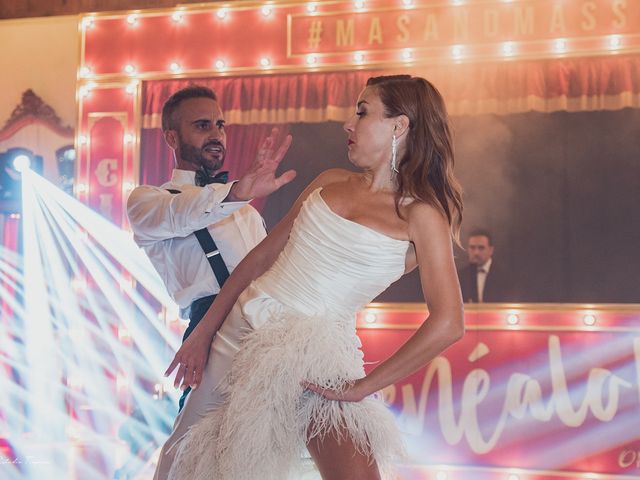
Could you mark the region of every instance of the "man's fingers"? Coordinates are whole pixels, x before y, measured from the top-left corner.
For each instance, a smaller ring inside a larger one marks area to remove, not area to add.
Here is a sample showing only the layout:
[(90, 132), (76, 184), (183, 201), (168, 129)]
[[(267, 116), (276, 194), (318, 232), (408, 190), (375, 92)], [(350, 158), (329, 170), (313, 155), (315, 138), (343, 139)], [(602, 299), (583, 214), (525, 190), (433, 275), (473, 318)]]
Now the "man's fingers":
[(261, 143), (259, 146), (258, 151), (259, 152), (264, 151), (268, 143), (269, 139), (269, 137), (266, 137)]
[(289, 170), (285, 172), (279, 177), (275, 179), (277, 187), (278, 188), (290, 182), (296, 177), (297, 173), (295, 170)]
[(292, 142), (292, 137), (291, 135), (287, 135), (287, 136), (280, 146), (274, 158), (277, 162), (280, 162), (283, 158), (288, 150)]

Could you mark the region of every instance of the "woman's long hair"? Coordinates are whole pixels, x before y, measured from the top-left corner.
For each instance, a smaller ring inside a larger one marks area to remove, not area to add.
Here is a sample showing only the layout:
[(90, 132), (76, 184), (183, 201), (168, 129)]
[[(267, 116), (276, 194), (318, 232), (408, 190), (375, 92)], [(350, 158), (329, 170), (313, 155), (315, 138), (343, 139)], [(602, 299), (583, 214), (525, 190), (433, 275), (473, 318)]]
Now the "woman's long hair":
[(452, 140), (446, 109), (443, 98), (435, 87), (425, 79), (408, 75), (370, 77), (366, 84), (375, 88), (385, 108), (385, 117), (408, 116), (409, 122), (404, 153), (397, 163), (399, 173), (397, 174), (398, 190), (396, 194), (396, 209), (400, 216), (400, 202), (405, 196), (430, 204), (446, 215), (455, 240), (458, 244), (463, 207), (461, 187), (454, 175), (454, 158)]

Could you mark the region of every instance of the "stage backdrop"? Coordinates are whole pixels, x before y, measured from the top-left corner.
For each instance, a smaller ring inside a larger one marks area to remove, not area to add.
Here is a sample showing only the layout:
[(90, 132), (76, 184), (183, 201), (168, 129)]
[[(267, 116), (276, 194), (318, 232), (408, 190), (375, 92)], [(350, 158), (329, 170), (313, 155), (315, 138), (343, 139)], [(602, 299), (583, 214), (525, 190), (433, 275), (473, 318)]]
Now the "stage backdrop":
[[(107, 195), (105, 214), (126, 226), (120, 211), (129, 189), (142, 180), (160, 179), (148, 168), (169, 170), (158, 131), (160, 104), (170, 91), (190, 81), (210, 85), (218, 91), (230, 124), (246, 126), (256, 133), (256, 125), (289, 129), (298, 140), (285, 161), (301, 171), (300, 181), (320, 165), (346, 164), (340, 124), (353, 110), (355, 99), (368, 76), (401, 71), (427, 76), (443, 92), (458, 131), (476, 128), (468, 119), (487, 122), (485, 136), (468, 146), (469, 177), (481, 170), (494, 151), (487, 147), (498, 137), (504, 160), (528, 149), (526, 140), (512, 151), (505, 147), (502, 123), (508, 114), (617, 110), (640, 107), (639, 46), (640, 3), (622, 0), (539, 0), (432, 3), (412, 1), (373, 0), (360, 2), (265, 4), (247, 3), (215, 4), (158, 11), (86, 16), (81, 21), (82, 51), (79, 73), (78, 197), (101, 209), (104, 205), (95, 195)], [(467, 310), (468, 334), (424, 370), (386, 390), (387, 399), (396, 411), (410, 448), (404, 478), (604, 478), (630, 479), (639, 476), (640, 378), (638, 307), (579, 304), (559, 307), (516, 305)], [(427, 317), (424, 306), (407, 305), (373, 306), (362, 314), (358, 324), (367, 361), (378, 362), (393, 352)], [(555, 163), (543, 163), (553, 181), (568, 181), (571, 162), (568, 155), (559, 160), (567, 172), (557, 172)], [(535, 206), (515, 202), (518, 216), (536, 221)], [(101, 171), (114, 184), (95, 183), (102, 160), (114, 160)], [(522, 189), (532, 160), (513, 178)], [(531, 135), (529, 119), (522, 116), (522, 128), (530, 140), (548, 137)], [(549, 138), (566, 123), (562, 116), (551, 126)], [(290, 198), (269, 199), (279, 205), (279, 216)], [(301, 133), (308, 123), (319, 123), (321, 129)], [(557, 191), (544, 184), (542, 195)], [(299, 183), (281, 193), (291, 196)], [(108, 129), (96, 131), (99, 118)], [(483, 211), (476, 218), (486, 220), (490, 214)], [(305, 143), (314, 153), (300, 150)], [(581, 196), (571, 200), (583, 205)]]

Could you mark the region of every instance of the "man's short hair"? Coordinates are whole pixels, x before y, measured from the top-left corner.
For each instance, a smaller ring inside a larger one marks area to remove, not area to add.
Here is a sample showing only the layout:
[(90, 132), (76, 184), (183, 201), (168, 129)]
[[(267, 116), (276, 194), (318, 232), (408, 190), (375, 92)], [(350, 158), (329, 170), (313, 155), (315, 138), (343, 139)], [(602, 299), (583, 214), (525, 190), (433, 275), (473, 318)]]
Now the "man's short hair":
[(182, 102), (188, 99), (197, 98), (209, 98), (217, 102), (217, 97), (213, 90), (207, 87), (199, 85), (190, 85), (174, 93), (164, 104), (162, 110), (162, 127), (163, 131), (170, 130), (175, 130), (177, 126), (176, 124), (175, 113)]
[(480, 228), (475, 228), (469, 233), (468, 238), (482, 236), (486, 237), (488, 240), (489, 246), (493, 246), (493, 240), (492, 235), (488, 230)]

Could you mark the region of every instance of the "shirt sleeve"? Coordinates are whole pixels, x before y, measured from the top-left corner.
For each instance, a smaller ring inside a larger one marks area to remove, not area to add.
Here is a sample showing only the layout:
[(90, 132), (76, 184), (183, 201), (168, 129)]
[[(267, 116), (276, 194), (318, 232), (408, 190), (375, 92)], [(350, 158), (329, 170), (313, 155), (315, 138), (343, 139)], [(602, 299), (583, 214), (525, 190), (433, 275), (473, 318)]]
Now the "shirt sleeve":
[(179, 193), (173, 194), (167, 190), (153, 186), (140, 186), (133, 190), (127, 201), (127, 211), (129, 222), (134, 233), (134, 238), (138, 244), (150, 243), (177, 237), (185, 237), (198, 230), (227, 218), (237, 210), (244, 206), (249, 202), (224, 202), (234, 182), (226, 184), (212, 184), (205, 187), (188, 187)]

